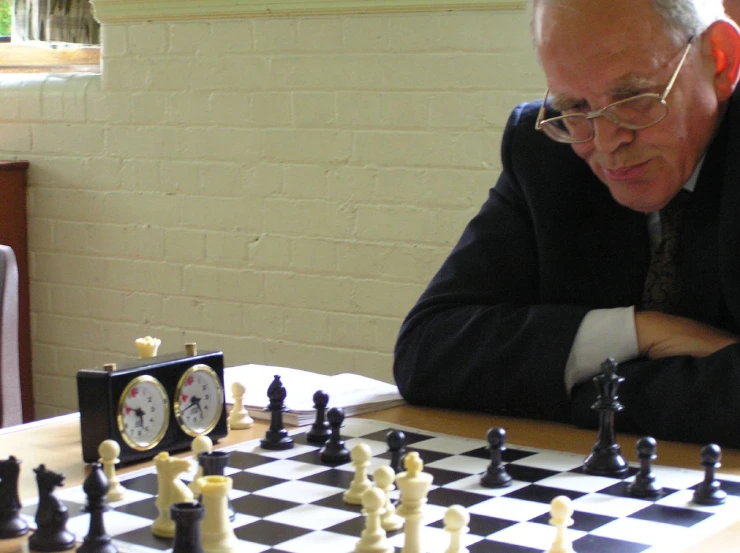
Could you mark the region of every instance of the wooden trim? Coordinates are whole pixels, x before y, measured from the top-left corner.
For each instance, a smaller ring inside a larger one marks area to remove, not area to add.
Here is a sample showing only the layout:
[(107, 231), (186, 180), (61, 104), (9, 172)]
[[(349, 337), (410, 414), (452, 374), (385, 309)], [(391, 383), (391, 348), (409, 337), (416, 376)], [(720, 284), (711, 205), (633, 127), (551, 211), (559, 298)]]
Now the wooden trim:
[(73, 72), (94, 73), (100, 73), (100, 48), (96, 46), (81, 46), (67, 45), (61, 46), (53, 44), (38, 42), (19, 43), (0, 43), (0, 73), (15, 73), (42, 72), (65, 73)]
[(526, 7), (526, 0), (284, 0), (280, 1), (268, 0), (151, 0), (144, 2), (137, 0), (91, 0), (97, 18), (102, 24), (142, 21), (169, 21), (195, 19), (233, 18), (266, 16), (327, 15), (362, 13), (386, 13), (473, 10), (520, 10)]

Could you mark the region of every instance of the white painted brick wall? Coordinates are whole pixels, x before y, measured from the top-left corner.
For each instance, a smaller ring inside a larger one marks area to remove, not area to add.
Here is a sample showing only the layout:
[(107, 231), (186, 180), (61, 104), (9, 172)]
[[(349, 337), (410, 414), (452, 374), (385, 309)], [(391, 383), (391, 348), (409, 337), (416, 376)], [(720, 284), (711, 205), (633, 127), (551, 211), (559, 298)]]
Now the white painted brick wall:
[(29, 213), (34, 389), (38, 417), (76, 409), (76, 370), (135, 356), (134, 338), (149, 334), (163, 338), (162, 352), (180, 351), (184, 341), (197, 341), (201, 349), (223, 349), (228, 364), (261, 363), (293, 366), (328, 373), (354, 371), (390, 381), (393, 346), (400, 322), (494, 185), (499, 168), (500, 133), (514, 104), (541, 95), (544, 81), (533, 55), (525, 12), (490, 11), (446, 13), (305, 17), (108, 25), (103, 30), (103, 75), (5, 75), (0, 82), (0, 159), (30, 159)]

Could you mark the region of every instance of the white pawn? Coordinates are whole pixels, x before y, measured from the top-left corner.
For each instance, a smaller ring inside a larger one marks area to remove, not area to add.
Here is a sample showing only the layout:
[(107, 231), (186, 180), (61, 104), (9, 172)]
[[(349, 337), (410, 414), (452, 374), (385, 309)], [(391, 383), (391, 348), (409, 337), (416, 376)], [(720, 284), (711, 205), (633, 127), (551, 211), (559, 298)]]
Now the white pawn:
[(366, 525), (355, 548), (355, 553), (393, 553), (394, 547), (390, 546), (387, 537), (385, 530), (381, 527), (381, 516), (384, 510), (383, 506), (385, 501), (384, 492), (377, 488), (371, 487), (363, 494), (362, 499), (363, 513), (366, 517)]
[(572, 515), (574, 511), (571, 500), (566, 496), (557, 496), (551, 502), (551, 517), (549, 522), (556, 527), (556, 537), (552, 544), (546, 553), (575, 553), (570, 540), (566, 540), (566, 529), (573, 524)]
[(239, 382), (234, 382), (231, 387), (232, 396), (234, 400), (233, 406), (228, 418), (229, 427), (235, 429), (244, 429), (252, 427), (254, 421), (250, 416), (247, 409), (243, 406), (243, 400), (246, 390), (243, 384)]
[(376, 487), (384, 492), (385, 496), (384, 512), (381, 518), (381, 522), (383, 529), (389, 532), (398, 530), (403, 527), (404, 519), (397, 513), (394, 505), (390, 498), (390, 494), (395, 488), (393, 483), (395, 479), (395, 472), (389, 465), (384, 465), (375, 470), (373, 477)]
[(363, 494), (373, 486), (367, 475), (367, 470), (370, 465), (370, 459), (372, 455), (370, 447), (366, 443), (360, 442), (351, 448), (350, 455), (355, 472), (354, 477), (350, 485), (349, 489), (344, 492), (343, 498), (346, 503), (356, 505), (362, 505)]
[(201, 495), (198, 486), (198, 480), (203, 474), (203, 469), (199, 462), (199, 453), (211, 453), (213, 449), (213, 444), (211, 439), (205, 435), (200, 435), (193, 439), (191, 446), (191, 450), (195, 458), (197, 465), (196, 473), (193, 479), (188, 486), (195, 496)]
[(423, 463), (417, 451), (411, 451), (404, 458), (405, 471), (397, 475), (396, 483), (401, 493), (401, 506), (400, 510), (405, 520), (404, 546), (401, 553), (426, 553), (422, 544), (422, 522), (424, 506), (427, 502), (427, 496), (433, 481), (433, 475), (423, 472)]
[(109, 484), (109, 490), (106, 497), (107, 501), (112, 502), (123, 500), (125, 489), (120, 483), (115, 472), (115, 465), (119, 463), (120, 445), (114, 440), (109, 439), (103, 441), (98, 448), (98, 452), (100, 456), (99, 462), (102, 464), (104, 473), (108, 480)]
[(451, 505), (446, 511), (444, 518), (444, 528), (450, 535), (450, 544), (445, 553), (470, 553), (467, 548), (462, 547), (462, 536), (469, 532), (468, 524), (470, 520), (470, 516), (467, 510), (463, 507), (459, 505)]

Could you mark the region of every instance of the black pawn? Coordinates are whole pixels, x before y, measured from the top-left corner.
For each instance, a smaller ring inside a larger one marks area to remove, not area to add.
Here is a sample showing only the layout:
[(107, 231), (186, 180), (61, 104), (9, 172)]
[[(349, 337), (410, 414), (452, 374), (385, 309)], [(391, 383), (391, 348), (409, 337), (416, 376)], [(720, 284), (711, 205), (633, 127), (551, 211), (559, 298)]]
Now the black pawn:
[(726, 492), (721, 489), (720, 483), (715, 477), (715, 472), (721, 465), (720, 461), (721, 457), (721, 450), (719, 446), (715, 444), (710, 444), (705, 446), (701, 450), (701, 463), (705, 469), (705, 477), (702, 483), (699, 484), (694, 493), (693, 498), (693, 502), (701, 505), (719, 505), (725, 502), (727, 496)]
[(507, 472), (502, 460), (502, 455), (505, 450), (506, 432), (503, 428), (494, 427), (489, 430), (487, 434), (488, 447), (490, 454), (491, 462), (487, 469), (486, 473), (481, 476), (480, 483), (483, 487), (492, 488), (497, 488), (509, 486), (512, 482), (512, 478)]
[(331, 430), (331, 435), (324, 445), (320, 450), (320, 458), (321, 462), (331, 465), (336, 465), (346, 463), (350, 461), (350, 452), (345, 446), (345, 444), (341, 437), (340, 431), (345, 417), (343, 409), (335, 407), (328, 410), (327, 417)]
[(590, 407), (599, 413), (599, 423), (598, 438), (592, 449), (592, 453), (587, 457), (584, 463), (584, 471), (588, 474), (602, 476), (623, 477), (627, 475), (629, 468), (626, 460), (622, 457), (620, 447), (616, 441), (614, 418), (616, 413), (622, 411), (625, 407), (618, 401), (617, 388), (625, 378), (616, 374), (617, 362), (610, 358), (601, 365), (601, 373), (593, 378), (598, 394), (597, 401)]
[(643, 437), (636, 442), (637, 455), (640, 461), (640, 468), (633, 481), (628, 487), (628, 494), (633, 497), (642, 498), (654, 498), (662, 494), (662, 488), (656, 482), (656, 478), (652, 470), (652, 463), (657, 457), (656, 453), (657, 447), (656, 441), (651, 437)]
[(49, 470), (47, 470), (43, 464), (34, 469), (39, 493), (39, 502), (35, 518), (37, 529), (28, 540), (31, 550), (43, 552), (55, 552), (68, 550), (75, 545), (75, 536), (65, 528), (68, 518), (68, 507), (53, 495), (54, 489), (63, 485), (65, 476)]
[(264, 437), (261, 441), (261, 448), (269, 450), (286, 450), (291, 448), (295, 445), (293, 438), (289, 436), (287, 431), (283, 425), (283, 413), (286, 409), (285, 404), (285, 399), (287, 395), (285, 387), (282, 384), (279, 375), (275, 375), (273, 381), (268, 388), (267, 394), (269, 399), (269, 405), (265, 410), (271, 411), (271, 424)]
[(308, 443), (320, 446), (324, 444), (331, 434), (329, 423), (325, 420), (326, 409), (330, 396), (321, 390), (317, 390), (313, 396), (314, 406), (316, 410), (316, 418), (311, 428), (308, 432), (306, 436)]
[(184, 503), (176, 503), (171, 506), (170, 511), (171, 517), (175, 524), (175, 533), (172, 553), (203, 553), (203, 549), (201, 543), (201, 522), (204, 516), (204, 508), (200, 503), (186, 502)]
[(0, 461), (0, 539), (11, 539), (25, 535), (28, 531), (28, 525), (24, 519), (20, 516), (21, 505), (18, 493), (18, 482), (19, 478), (21, 461), (11, 455), (7, 460)]
[(406, 453), (405, 442), (406, 438), (404, 432), (397, 430), (390, 430), (386, 436), (386, 440), (391, 456), (390, 465), (396, 474), (404, 471), (403, 462), (403, 458)]
[[(228, 466), (230, 459), (230, 453), (223, 451), (215, 451), (211, 452), (203, 452), (198, 455), (198, 461), (203, 470), (201, 476), (224, 476), (226, 467)], [(235, 519), (235, 512), (230, 499), (227, 499), (227, 508), (229, 519), (232, 523)]]
[(87, 497), (86, 509), (90, 514), (89, 532), (85, 537), (81, 546), (77, 549), (77, 553), (117, 553), (117, 549), (112, 543), (111, 538), (107, 533), (104, 526), (103, 513), (107, 508), (105, 499), (109, 488), (109, 482), (103, 471), (101, 462), (91, 463), (91, 472), (84, 481), (83, 489)]

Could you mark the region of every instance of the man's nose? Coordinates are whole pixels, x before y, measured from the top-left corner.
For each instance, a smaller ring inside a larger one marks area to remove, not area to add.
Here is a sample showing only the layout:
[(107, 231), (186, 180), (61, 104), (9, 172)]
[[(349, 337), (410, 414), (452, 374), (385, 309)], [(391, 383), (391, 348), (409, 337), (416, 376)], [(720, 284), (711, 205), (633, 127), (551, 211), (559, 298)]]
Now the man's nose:
[(624, 128), (605, 117), (601, 116), (593, 119), (594, 133), (593, 143), (595, 148), (602, 153), (611, 153), (617, 150), (620, 146), (633, 140), (635, 131)]

